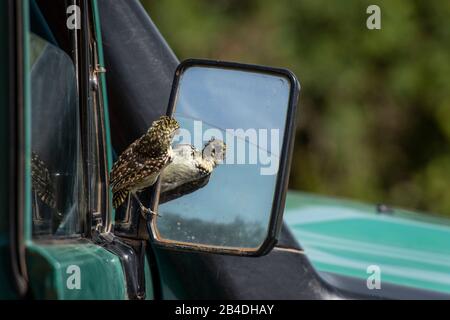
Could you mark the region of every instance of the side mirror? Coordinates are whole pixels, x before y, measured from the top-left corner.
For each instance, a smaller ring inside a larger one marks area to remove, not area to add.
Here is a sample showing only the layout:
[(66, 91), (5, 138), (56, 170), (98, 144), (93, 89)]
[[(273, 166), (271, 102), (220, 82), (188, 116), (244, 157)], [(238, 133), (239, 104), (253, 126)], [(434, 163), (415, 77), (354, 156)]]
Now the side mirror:
[(173, 162), (160, 175), (151, 209), (161, 215), (148, 221), (148, 229), (155, 244), (167, 248), (252, 256), (258, 256), (268, 253), (274, 246), (281, 228), (295, 128), (295, 114), (299, 91), (298, 80), (288, 70), (227, 62), (190, 59), (181, 63), (176, 71), (167, 114), (178, 120), (181, 128), (173, 143)]

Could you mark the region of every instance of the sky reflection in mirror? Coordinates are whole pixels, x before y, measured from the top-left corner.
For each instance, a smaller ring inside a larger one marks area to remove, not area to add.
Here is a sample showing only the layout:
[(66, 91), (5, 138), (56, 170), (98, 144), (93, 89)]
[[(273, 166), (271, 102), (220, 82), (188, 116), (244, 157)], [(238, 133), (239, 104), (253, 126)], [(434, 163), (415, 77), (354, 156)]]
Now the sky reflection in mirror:
[(174, 143), (190, 143), (200, 150), (212, 136), (224, 140), (227, 145), (227, 159), (214, 169), (207, 185), (191, 193), (160, 205), (158, 210), (162, 217), (157, 219), (157, 226), (160, 236), (164, 239), (215, 246), (250, 248), (258, 248), (266, 238), (269, 224), (283, 138), (291, 84), (287, 78), (277, 75), (233, 69), (194, 66), (185, 70), (180, 79), (176, 99), (174, 116), (190, 136), (176, 137)]

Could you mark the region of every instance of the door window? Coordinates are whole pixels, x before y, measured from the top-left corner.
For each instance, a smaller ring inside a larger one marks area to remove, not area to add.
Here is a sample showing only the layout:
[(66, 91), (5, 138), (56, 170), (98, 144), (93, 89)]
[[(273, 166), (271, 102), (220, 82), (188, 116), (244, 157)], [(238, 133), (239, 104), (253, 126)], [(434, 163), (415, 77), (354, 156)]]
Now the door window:
[(30, 0), (30, 21), (31, 31), (29, 35), (29, 70), (31, 113), (31, 169), (33, 232), (34, 237), (88, 235), (92, 227), (105, 224), (108, 216), (106, 176), (107, 172), (106, 148), (104, 138), (101, 97), (98, 93), (99, 84), (96, 77), (97, 67), (95, 43), (88, 10), (83, 11), (81, 29), (68, 29), (66, 9), (75, 3), (81, 8), (89, 9), (85, 2), (42, 0)]
[(81, 200), (84, 196), (83, 179), (77, 86), (75, 66), (71, 58), (61, 49), (31, 32), (29, 40), (30, 58), (31, 102), (31, 152), (33, 231), (35, 235), (51, 234), (60, 235), (68, 235), (80, 232), (80, 215), (84, 210)]

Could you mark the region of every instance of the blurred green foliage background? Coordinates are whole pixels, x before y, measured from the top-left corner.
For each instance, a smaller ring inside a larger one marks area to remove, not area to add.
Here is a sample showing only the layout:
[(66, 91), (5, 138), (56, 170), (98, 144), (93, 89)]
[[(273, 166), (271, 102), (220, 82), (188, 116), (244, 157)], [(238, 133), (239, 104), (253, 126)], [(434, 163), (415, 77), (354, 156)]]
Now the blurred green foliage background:
[[(450, 23), (450, 1), (435, 0), (431, 1), (391, 0), (384, 1), (286, 0), (269, 1), (215, 0), (169, 0), (161, 1), (141, 0), (150, 15), (181, 61), (189, 57), (220, 59), (284, 67), (292, 70), (299, 77), (302, 87), (295, 149), (289, 188), (329, 195), (346, 197), (422, 210), (450, 216)], [(372, 3), (381, 7), (381, 30), (366, 29), (367, 8)]]

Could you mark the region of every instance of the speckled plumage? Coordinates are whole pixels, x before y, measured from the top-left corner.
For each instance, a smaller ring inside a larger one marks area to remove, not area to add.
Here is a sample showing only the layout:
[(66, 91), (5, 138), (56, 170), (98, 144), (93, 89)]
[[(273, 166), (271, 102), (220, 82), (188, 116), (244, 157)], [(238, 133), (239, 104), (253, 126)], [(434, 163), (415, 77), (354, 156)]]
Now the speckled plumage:
[(201, 152), (191, 145), (187, 144), (176, 145), (173, 150), (173, 161), (165, 168), (161, 174), (161, 196), (160, 201), (161, 203), (193, 191), (205, 185), (205, 179), (207, 180), (218, 163), (224, 159), (226, 150), (226, 144), (221, 140), (213, 138), (206, 144)]
[(40, 158), (36, 152), (32, 152), (31, 162), (31, 166), (32, 188), (36, 193), (41, 200), (44, 203), (51, 208), (56, 209), (56, 203), (53, 182), (49, 171), (45, 163)]
[(163, 116), (152, 123), (152, 125), (145, 134), (131, 144), (120, 156), (116, 163), (114, 163), (110, 176), (110, 184), (112, 187), (114, 208), (118, 208), (125, 200), (128, 196), (130, 192), (134, 194), (139, 191), (154, 184), (162, 169), (168, 165), (172, 160), (171, 141), (175, 132), (179, 127), (178, 122), (172, 118), (167, 116)]

